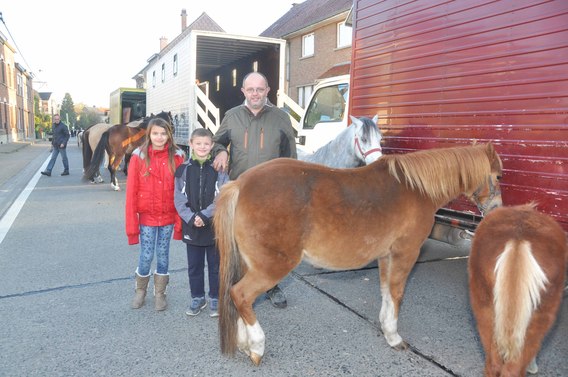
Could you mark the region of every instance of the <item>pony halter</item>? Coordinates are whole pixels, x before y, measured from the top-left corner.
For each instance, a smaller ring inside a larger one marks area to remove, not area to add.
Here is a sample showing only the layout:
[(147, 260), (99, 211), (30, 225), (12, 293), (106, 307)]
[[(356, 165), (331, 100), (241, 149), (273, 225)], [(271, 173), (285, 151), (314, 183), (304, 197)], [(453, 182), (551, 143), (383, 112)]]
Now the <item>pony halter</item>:
[(366, 152), (363, 151), (361, 145), (359, 141), (359, 137), (357, 135), (355, 138), (354, 144), (355, 142), (355, 146), (361, 155), (365, 158), (369, 155), (373, 153), (382, 153), (382, 149), (381, 147), (373, 148), (369, 150)]
[(484, 216), (495, 207), (489, 208), (489, 206), (495, 197), (501, 196), (501, 191), (496, 189), (496, 187), (493, 183), (491, 176), (488, 176), (489, 195), (487, 200), (484, 205), (480, 203), (479, 198), (480, 191), (482, 190), (482, 185), (476, 189), (476, 191), (472, 195), (478, 209), (483, 216)]

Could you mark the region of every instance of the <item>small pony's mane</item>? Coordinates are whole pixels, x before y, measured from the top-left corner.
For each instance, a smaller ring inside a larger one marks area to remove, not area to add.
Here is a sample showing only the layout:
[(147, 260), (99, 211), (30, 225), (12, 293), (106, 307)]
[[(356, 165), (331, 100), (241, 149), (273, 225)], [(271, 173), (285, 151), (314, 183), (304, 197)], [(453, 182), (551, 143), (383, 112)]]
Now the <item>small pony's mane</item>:
[(404, 179), (410, 189), (419, 191), (436, 203), (444, 202), (456, 197), (463, 192), (476, 189), (487, 177), (491, 172), (491, 164), (486, 149), (486, 144), (467, 147), (460, 147), (425, 150), (412, 153), (386, 155), (381, 158), (388, 166), (390, 174), (400, 182), (399, 172)]

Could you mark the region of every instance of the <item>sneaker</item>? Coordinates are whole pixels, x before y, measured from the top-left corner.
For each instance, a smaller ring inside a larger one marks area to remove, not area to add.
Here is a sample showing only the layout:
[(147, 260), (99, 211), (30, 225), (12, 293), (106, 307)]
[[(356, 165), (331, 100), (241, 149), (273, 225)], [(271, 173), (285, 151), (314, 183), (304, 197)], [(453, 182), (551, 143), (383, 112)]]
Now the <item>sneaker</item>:
[(207, 306), (207, 302), (205, 298), (206, 297), (198, 297), (192, 299), (189, 309), (186, 311), (186, 315), (190, 316), (194, 316), (198, 315), (201, 311), (203, 309)]
[(51, 172), (49, 171), (42, 171), (41, 174), (49, 177), (51, 176)]
[(212, 298), (210, 300), (210, 317), (217, 317), (219, 316), (218, 311), (218, 299)]
[(276, 286), (266, 292), (273, 306), (277, 308), (286, 308), (287, 304), (287, 301), (285, 296), (283, 292), (277, 284)]
[(61, 174), (61, 176), (65, 176), (69, 175), (69, 171), (63, 171)]

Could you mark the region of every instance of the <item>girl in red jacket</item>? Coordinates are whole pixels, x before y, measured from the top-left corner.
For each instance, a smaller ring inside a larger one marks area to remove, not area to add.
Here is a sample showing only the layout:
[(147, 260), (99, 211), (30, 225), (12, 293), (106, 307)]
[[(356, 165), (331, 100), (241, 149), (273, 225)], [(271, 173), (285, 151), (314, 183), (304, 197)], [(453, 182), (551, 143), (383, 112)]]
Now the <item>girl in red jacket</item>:
[(132, 308), (137, 309), (143, 305), (150, 277), (150, 270), (153, 258), (155, 253), (157, 266), (154, 275), (155, 310), (161, 311), (165, 309), (167, 305), (165, 292), (169, 279), (168, 269), (169, 261), (169, 247), (172, 234), (174, 239), (181, 240), (182, 234), (181, 222), (174, 205), (174, 173), (176, 169), (184, 160), (184, 153), (178, 148), (173, 139), (170, 125), (164, 119), (154, 118), (148, 124), (145, 143), (133, 152), (128, 169), (125, 212), (126, 216), (126, 233), (128, 237), (128, 243), (132, 245), (140, 243), (140, 252), (138, 264), (135, 274), (135, 296), (132, 302)]

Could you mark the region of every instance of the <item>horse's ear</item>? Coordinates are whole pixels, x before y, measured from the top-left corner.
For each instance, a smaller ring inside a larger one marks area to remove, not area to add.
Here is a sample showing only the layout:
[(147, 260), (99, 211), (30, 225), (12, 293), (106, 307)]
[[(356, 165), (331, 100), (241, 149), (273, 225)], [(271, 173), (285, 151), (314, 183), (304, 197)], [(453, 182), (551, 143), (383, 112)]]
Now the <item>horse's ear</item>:
[(492, 143), (489, 141), (486, 145), (486, 149), (488, 157), (489, 156), (494, 156), (496, 153), (495, 149)]
[(352, 122), (352, 124), (354, 124), (358, 126), (361, 126), (362, 125), (362, 121), (355, 117), (351, 115), (350, 114), (350, 118)]
[(377, 126), (378, 124), (378, 118), (379, 120), (378, 114), (375, 114), (375, 115), (372, 120), (373, 120), (373, 121)]

